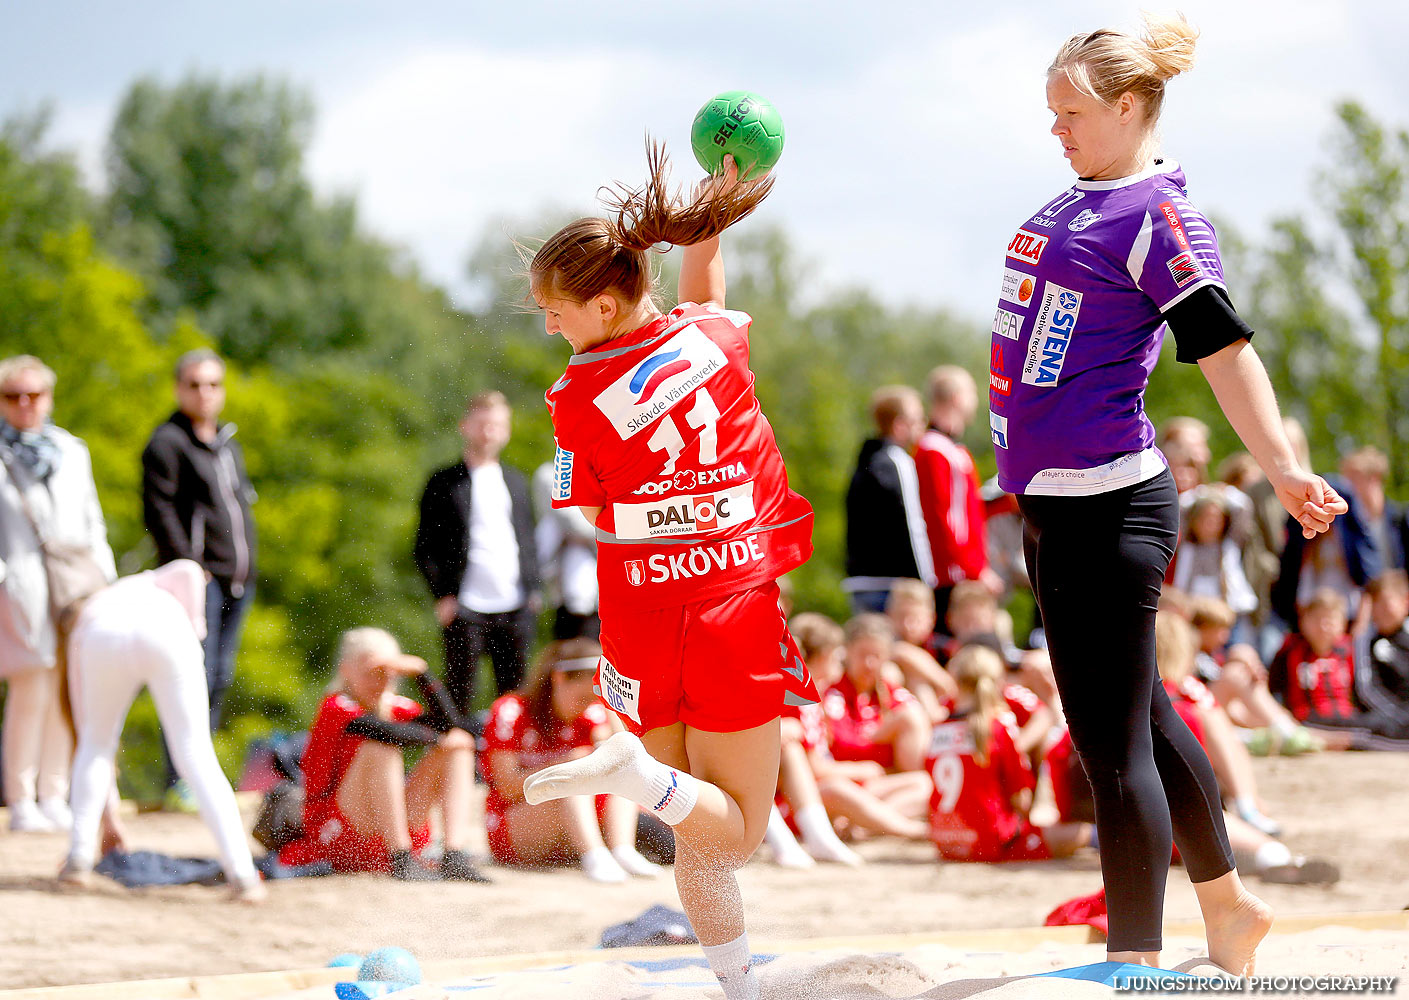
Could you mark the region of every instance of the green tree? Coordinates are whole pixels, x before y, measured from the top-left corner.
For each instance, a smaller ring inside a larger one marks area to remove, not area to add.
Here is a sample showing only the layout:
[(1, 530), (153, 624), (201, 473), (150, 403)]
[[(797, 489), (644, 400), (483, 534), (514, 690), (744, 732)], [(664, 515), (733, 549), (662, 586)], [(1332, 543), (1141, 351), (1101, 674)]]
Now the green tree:
[(1373, 396), (1381, 417), (1373, 442), (1385, 447), (1391, 461), (1391, 482), (1402, 487), (1409, 478), (1409, 351), (1409, 131), (1387, 129), (1355, 101), (1345, 101), (1337, 107), (1339, 130), (1334, 136), (1332, 165), (1323, 173), (1329, 203), (1350, 252), (1348, 278), (1377, 337), (1373, 366), (1367, 366), (1359, 381), (1361, 394)]

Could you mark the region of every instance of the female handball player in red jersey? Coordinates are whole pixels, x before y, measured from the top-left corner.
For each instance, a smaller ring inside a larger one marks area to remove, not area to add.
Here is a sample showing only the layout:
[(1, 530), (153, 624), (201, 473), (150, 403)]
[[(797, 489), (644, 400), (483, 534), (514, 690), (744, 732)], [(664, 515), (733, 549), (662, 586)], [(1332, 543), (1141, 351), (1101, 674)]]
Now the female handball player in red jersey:
[[(791, 489), (772, 429), (760, 410), (749, 365), (750, 316), (724, 308), (725, 276), (718, 236), (759, 204), (771, 189), (771, 177), (740, 182), (733, 158), (686, 203), (669, 195), (664, 152), (657, 146), (650, 153), (650, 179), (642, 189), (617, 193), (611, 218), (578, 219), (551, 237), (531, 259), (531, 289), (549, 334), (560, 334), (574, 348), (566, 372), (546, 393), (557, 445), (552, 497), (555, 506), (579, 505), (598, 531), (603, 653), (597, 679), (600, 695), (628, 727), (583, 759), (549, 767), (527, 780), (524, 798), (534, 803), (571, 795), (610, 793), (630, 799), (676, 829), (676, 877), (680, 898), (728, 1000), (758, 996), (735, 873), (763, 839), (778, 777), (782, 707), (817, 702), (818, 695), (779, 609), (777, 579), (811, 554), (812, 508)], [(683, 247), (677, 308), (662, 314), (651, 293), (650, 248), (662, 244)]]
[(1178, 492), (1143, 408), (1143, 394), (1168, 327), (1177, 342), (1176, 360), (1199, 365), (1228, 419), (1308, 538), (1326, 529), (1348, 506), (1322, 479), (1302, 469), (1286, 436), (1267, 375), (1227, 294), (1214, 229), (1188, 199), (1183, 170), (1158, 155), (1158, 120), (1167, 80), (1192, 67), (1197, 32), (1182, 18), (1146, 15), (1141, 35), (1103, 29), (1069, 38), (1048, 68), (1046, 92), (1055, 135), (1078, 179), (1068, 189), (1023, 219), (1007, 248), (991, 346), (990, 422), (1001, 488), (1015, 496), (1026, 523), (1026, 556), (1070, 733), (1092, 784), (1109, 915), (1108, 958), (1158, 966), (1168, 858), (1175, 840), (1200, 901), (1212, 961), (1236, 975), (1252, 972), (1257, 944), (1271, 925), (1271, 911), (1241, 885), (1223, 823), (1216, 782), (1206, 757), (1171, 705), (1155, 673), (1154, 622), (1161, 586), (1178, 536)]

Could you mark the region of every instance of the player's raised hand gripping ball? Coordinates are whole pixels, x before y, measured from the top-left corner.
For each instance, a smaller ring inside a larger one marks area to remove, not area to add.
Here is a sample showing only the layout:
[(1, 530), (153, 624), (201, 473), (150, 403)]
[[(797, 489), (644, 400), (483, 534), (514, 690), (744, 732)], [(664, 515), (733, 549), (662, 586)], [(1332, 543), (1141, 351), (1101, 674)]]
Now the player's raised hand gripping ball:
[(698, 162), (711, 175), (722, 170), (724, 155), (731, 154), (737, 163), (742, 177), (757, 178), (773, 168), (781, 157), (784, 141), (784, 130), (780, 115), (771, 103), (754, 93), (740, 90), (721, 93), (707, 102), (695, 116), (691, 132), (692, 149)]

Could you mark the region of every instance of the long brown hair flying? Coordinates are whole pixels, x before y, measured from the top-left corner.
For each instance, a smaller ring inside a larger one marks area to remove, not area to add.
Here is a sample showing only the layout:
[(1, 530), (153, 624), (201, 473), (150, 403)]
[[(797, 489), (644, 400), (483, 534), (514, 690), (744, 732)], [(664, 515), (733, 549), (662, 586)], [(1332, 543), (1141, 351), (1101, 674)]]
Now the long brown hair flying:
[(687, 199), (669, 185), (669, 160), (663, 144), (647, 139), (648, 181), (635, 189), (619, 183), (605, 190), (604, 201), (609, 213), (608, 218), (583, 218), (570, 223), (547, 240), (533, 256), (528, 266), (532, 293), (556, 296), (582, 303), (609, 291), (631, 305), (649, 293), (651, 272), (648, 252), (659, 246), (687, 246), (711, 239), (753, 211), (773, 189), (772, 176), (741, 182), (725, 193), (714, 189), (700, 196)]

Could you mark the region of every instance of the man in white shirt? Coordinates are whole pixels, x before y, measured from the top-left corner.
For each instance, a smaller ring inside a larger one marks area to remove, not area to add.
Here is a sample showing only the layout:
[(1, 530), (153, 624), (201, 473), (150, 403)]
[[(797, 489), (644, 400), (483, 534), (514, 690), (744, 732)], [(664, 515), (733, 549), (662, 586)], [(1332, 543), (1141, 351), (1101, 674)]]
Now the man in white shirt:
[(433, 473), (422, 495), (414, 556), (435, 600), (434, 611), (444, 633), (446, 686), (460, 711), (469, 712), (475, 700), (475, 678), (481, 656), (490, 656), (499, 693), (517, 688), (523, 682), (529, 650), (536, 628), (539, 576), (532, 507), (526, 477), (516, 469), (499, 464), (499, 456), (511, 437), (511, 410), (503, 393), (488, 390), (470, 398), (459, 428), (466, 444), (461, 461)]

